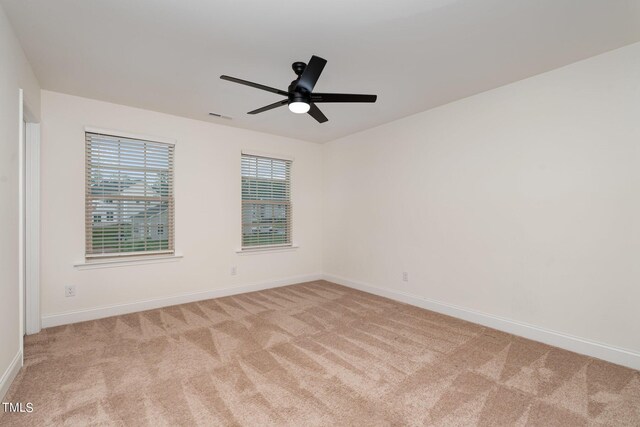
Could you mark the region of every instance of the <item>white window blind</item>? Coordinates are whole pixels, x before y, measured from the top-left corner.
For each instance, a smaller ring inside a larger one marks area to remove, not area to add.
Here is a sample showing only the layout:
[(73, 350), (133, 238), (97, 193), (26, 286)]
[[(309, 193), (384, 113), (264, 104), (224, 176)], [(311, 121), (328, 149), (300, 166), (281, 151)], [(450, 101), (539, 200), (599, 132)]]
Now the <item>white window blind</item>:
[(273, 246), (291, 246), (291, 218), (290, 181), (291, 161), (253, 155), (243, 154), (241, 161), (242, 191), (242, 248)]
[(86, 258), (97, 257), (169, 253), (174, 253), (174, 195), (173, 178), (174, 146), (171, 144), (86, 132), (86, 190), (85, 213), (86, 239)]

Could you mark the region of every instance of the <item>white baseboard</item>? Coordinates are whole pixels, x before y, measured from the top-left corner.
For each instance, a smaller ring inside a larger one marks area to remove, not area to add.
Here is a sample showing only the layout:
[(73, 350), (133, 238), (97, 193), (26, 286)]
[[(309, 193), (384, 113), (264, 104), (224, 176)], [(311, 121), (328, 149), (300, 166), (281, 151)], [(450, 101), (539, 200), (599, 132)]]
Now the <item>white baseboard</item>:
[[(328, 274), (318, 273), (247, 285), (171, 296), (83, 310), (46, 315), (42, 317), (42, 328), (74, 323), (186, 303), (262, 290), (322, 279), (356, 289), (482, 325), (568, 350), (639, 370), (640, 370), (640, 353), (551, 330), (434, 300), (392, 290), (380, 288), (360, 282)], [(20, 362), (17, 369), (13, 367), (15, 360), (0, 381), (0, 397), (5, 391), (5, 378), (12, 378), (8, 381), (9, 385), (20, 367)], [(16, 360), (22, 361), (21, 355)]]
[(22, 351), (18, 351), (18, 352), (6, 370), (0, 378), (0, 401), (4, 401), (4, 398), (12, 383), (22, 366)]
[(331, 282), (419, 307), (475, 323), (540, 342), (635, 369), (640, 371), (640, 353), (597, 342), (563, 333), (542, 328), (532, 325), (500, 317), (413, 295), (397, 291), (380, 288), (371, 285), (332, 275), (325, 274), (324, 279)]
[(323, 275), (319, 273), (310, 275), (299, 276), (247, 285), (176, 295), (128, 303), (98, 307), (89, 309), (46, 315), (42, 316), (42, 327), (44, 328), (69, 324), (136, 312), (204, 300), (263, 290), (273, 288), (323, 279)]

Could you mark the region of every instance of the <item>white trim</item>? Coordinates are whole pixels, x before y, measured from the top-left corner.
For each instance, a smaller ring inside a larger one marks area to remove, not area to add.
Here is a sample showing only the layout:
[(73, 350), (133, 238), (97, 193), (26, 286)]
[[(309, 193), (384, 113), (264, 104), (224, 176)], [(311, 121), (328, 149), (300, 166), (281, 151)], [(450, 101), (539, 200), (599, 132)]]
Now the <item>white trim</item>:
[(294, 245), (271, 246), (263, 247), (259, 247), (241, 248), (236, 250), (235, 252), (240, 255), (250, 255), (270, 253), (285, 252), (293, 251), (299, 248), (299, 245), (293, 244)]
[(85, 261), (78, 262), (73, 266), (80, 270), (95, 269), (119, 267), (162, 263), (179, 261), (184, 256), (180, 254), (171, 254), (169, 255), (148, 255), (143, 257), (137, 256), (133, 256), (130, 258), (125, 258), (121, 257), (105, 259), (95, 258), (90, 258)]
[(281, 160), (290, 161), (292, 162), (296, 159), (292, 156), (288, 155), (277, 154), (258, 151), (254, 150), (250, 150), (242, 149), (241, 152), (242, 155), (247, 155), (266, 158)]
[(475, 323), (540, 342), (635, 369), (640, 371), (640, 353), (630, 350), (596, 342), (590, 340), (516, 321), (460, 307), (450, 304), (397, 291), (380, 288), (371, 285), (337, 276), (325, 274), (324, 279), (338, 284), (398, 301)]
[(26, 123), (26, 141), (25, 145), (26, 165), (26, 214), (25, 218), (26, 226), (26, 246), (25, 295), (26, 301), (25, 330), (27, 334), (34, 334), (40, 332), (40, 271), (39, 267), (40, 259), (40, 125), (35, 123)]
[(25, 315), (24, 311), (25, 301), (24, 289), (25, 281), (25, 223), (24, 219), (25, 215), (25, 184), (24, 180), (25, 174), (25, 164), (24, 117), (24, 103), (23, 90), (19, 88), (19, 142), (18, 140), (19, 154), (18, 158), (19, 164), (19, 185), (18, 189), (19, 195), (19, 228), (18, 262), (19, 310), (19, 334), (18, 338), (20, 355), (23, 353), (24, 345), (24, 336), (25, 330), (24, 319)]
[(14, 358), (0, 378), (0, 401), (3, 401), (13, 381), (19, 372), (23, 364), (23, 355), (20, 349)]
[(176, 145), (176, 139), (146, 135), (116, 130), (103, 129), (95, 127), (85, 126), (83, 131), (87, 132), (125, 138), (145, 140), (145, 141), (162, 143), (172, 145)]
[(128, 303), (112, 305), (77, 311), (59, 313), (43, 316), (42, 323), (44, 328), (80, 322), (148, 310), (169, 306), (240, 294), (274, 288), (305, 282), (319, 280), (323, 277), (321, 273), (299, 276), (247, 285), (182, 294)]

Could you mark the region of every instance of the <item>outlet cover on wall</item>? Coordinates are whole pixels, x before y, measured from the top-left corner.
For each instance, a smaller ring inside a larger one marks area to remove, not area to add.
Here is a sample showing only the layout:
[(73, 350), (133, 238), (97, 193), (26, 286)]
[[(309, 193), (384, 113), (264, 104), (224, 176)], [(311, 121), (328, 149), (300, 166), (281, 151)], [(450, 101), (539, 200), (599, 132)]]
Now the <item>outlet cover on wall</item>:
[(68, 297), (74, 297), (76, 294), (76, 289), (75, 285), (69, 285), (65, 286), (65, 296)]
[(404, 282), (408, 282), (409, 278), (408, 276), (408, 272), (403, 272), (402, 275), (402, 279)]
[(231, 275), (237, 275), (237, 268), (236, 266), (232, 266), (231, 269)]

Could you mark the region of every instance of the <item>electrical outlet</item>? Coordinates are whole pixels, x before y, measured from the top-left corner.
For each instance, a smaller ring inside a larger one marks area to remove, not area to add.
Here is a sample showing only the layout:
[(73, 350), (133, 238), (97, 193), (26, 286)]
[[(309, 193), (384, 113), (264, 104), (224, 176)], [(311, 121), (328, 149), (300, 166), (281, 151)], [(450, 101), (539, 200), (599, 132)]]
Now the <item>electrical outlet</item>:
[(76, 294), (76, 289), (75, 285), (69, 285), (65, 286), (65, 296), (68, 297), (74, 297)]
[(231, 269), (231, 275), (237, 275), (237, 268), (236, 266), (232, 266)]
[(408, 282), (409, 281), (408, 272), (403, 272), (402, 275), (402, 279), (404, 282)]

